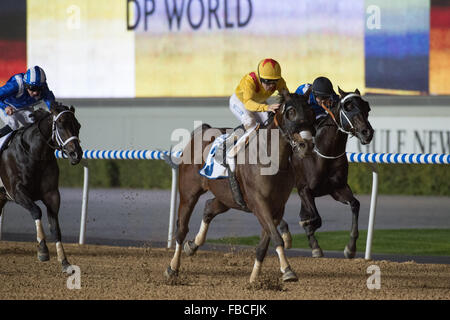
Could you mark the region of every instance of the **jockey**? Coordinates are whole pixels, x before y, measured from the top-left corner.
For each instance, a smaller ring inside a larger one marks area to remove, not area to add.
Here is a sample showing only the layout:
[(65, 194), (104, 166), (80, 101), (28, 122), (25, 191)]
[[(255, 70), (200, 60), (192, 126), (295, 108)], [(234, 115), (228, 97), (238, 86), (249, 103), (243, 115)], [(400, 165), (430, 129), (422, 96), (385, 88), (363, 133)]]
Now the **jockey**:
[[(319, 77), (314, 80), (312, 86), (312, 90), (309, 97), (308, 102), (313, 109), (316, 115), (316, 120), (317, 120), (327, 115), (327, 111), (321, 106), (324, 105), (328, 109), (335, 105), (339, 99), (339, 97), (333, 89), (333, 85), (329, 79), (325, 77)], [(295, 93), (298, 94), (304, 94), (312, 85), (308, 83), (299, 86)]]
[(8, 80), (4, 86), (0, 87), (0, 118), (7, 125), (0, 129), (0, 137), (4, 136), (23, 125), (35, 122), (31, 115), (34, 110), (34, 107), (44, 101), (49, 109), (51, 104), (55, 99), (54, 95), (49, 89), (47, 85), (45, 72), (38, 66), (34, 66), (25, 73), (20, 73), (13, 76)]
[[(229, 103), (230, 109), (243, 125), (246, 132), (237, 142), (234, 146), (227, 150), (227, 158), (231, 170), (233, 173), (235, 166), (234, 158), (245, 143), (247, 137), (257, 128), (259, 124), (264, 123), (268, 118), (268, 112), (276, 112), (280, 105), (279, 103), (268, 105), (266, 100), (276, 91), (281, 92), (284, 90), (289, 92), (285, 81), (281, 76), (281, 68), (278, 62), (269, 58), (260, 61), (257, 67), (257, 71), (246, 74), (241, 80), (234, 93), (230, 98)], [(226, 141), (233, 141), (235, 137), (234, 132)]]

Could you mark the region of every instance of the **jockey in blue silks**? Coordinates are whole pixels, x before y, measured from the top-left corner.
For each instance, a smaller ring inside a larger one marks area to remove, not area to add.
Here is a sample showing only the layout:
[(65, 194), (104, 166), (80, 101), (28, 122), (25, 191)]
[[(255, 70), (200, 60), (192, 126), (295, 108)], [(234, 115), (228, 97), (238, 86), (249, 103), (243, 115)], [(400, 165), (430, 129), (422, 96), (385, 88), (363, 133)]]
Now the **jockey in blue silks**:
[(14, 130), (18, 129), (22, 125), (26, 125), (35, 121), (30, 115), (34, 111), (34, 107), (44, 101), (49, 109), (51, 104), (55, 99), (54, 95), (49, 89), (47, 85), (45, 72), (38, 66), (34, 66), (25, 73), (20, 73), (13, 76), (8, 80), (4, 86), (0, 87), (0, 118), (7, 125), (0, 129), (0, 137), (6, 135)]
[(334, 92), (333, 86), (331, 82), (328, 78), (324, 77), (319, 77), (314, 80), (313, 85), (309, 84), (309, 83), (301, 85), (298, 87), (295, 93), (301, 95), (302, 95), (312, 86), (312, 89), (309, 97), (308, 102), (314, 110), (316, 117), (316, 121), (328, 114), (322, 106), (322, 104), (326, 106), (329, 109), (335, 105), (339, 100), (339, 96)]

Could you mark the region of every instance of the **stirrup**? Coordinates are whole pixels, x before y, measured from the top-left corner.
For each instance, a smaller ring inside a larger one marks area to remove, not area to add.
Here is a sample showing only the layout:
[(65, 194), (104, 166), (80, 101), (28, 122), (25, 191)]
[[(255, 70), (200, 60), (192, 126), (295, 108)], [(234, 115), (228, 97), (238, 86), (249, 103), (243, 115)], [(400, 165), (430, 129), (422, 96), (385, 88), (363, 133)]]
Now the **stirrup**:
[(242, 195), (238, 182), (236, 178), (235, 172), (233, 172), (230, 168), (228, 164), (227, 163), (228, 178), (230, 186), (234, 201), (240, 206), (242, 210), (247, 211), (249, 211), (245, 202)]

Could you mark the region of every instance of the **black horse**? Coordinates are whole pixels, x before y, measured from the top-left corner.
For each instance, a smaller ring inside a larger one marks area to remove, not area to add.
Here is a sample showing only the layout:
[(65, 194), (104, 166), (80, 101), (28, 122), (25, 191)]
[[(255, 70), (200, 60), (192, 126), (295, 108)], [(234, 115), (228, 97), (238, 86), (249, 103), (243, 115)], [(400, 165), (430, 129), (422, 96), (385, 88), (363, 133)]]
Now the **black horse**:
[[(323, 253), (314, 235), (315, 230), (321, 227), (322, 221), (315, 204), (314, 198), (330, 194), (336, 200), (350, 205), (352, 213), (352, 224), (349, 243), (344, 250), (345, 258), (354, 258), (356, 251), (356, 241), (358, 237), (358, 220), (360, 205), (359, 201), (354, 197), (352, 191), (347, 182), (348, 174), (348, 161), (346, 155), (346, 146), (349, 133), (357, 137), (362, 144), (370, 144), (374, 131), (368, 120), (370, 106), (360, 95), (359, 89), (352, 93), (343, 92), (339, 87), (340, 100), (330, 111), (330, 113), (317, 124), (315, 140), (315, 152), (313, 156), (300, 159), (294, 155), (291, 160), (295, 173), (297, 190), (301, 199), (300, 224), (304, 229), (308, 238), (313, 257), (322, 257)], [(282, 221), (279, 226), (284, 238), (290, 238), (287, 222)]]
[(9, 142), (0, 155), (0, 177), (4, 185), (0, 190), (0, 211), (8, 200), (13, 201), (28, 210), (35, 221), (37, 233), (38, 249), (38, 260), (43, 261), (49, 261), (49, 254), (41, 221), (42, 213), (35, 201), (41, 200), (46, 205), (51, 234), (55, 238), (58, 258), (62, 265), (64, 273), (70, 271), (70, 265), (65, 255), (61, 240), (61, 233), (58, 218), (58, 213), (60, 205), (60, 194), (58, 188), (59, 170), (54, 152), (57, 148), (67, 155), (72, 165), (79, 164), (83, 154), (79, 140), (80, 125), (75, 116), (73, 107), (69, 108), (61, 104), (53, 102), (49, 112), (39, 109), (33, 113), (34, 123), (13, 132)]

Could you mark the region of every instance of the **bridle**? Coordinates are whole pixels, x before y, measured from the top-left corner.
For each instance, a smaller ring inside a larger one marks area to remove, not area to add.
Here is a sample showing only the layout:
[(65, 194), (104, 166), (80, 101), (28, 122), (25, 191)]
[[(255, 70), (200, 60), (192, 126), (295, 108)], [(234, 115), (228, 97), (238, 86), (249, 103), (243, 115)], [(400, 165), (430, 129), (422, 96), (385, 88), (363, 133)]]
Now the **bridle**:
[[(344, 133), (349, 135), (354, 136), (354, 126), (351, 121), (352, 117), (362, 111), (356, 106), (356, 111), (345, 111), (344, 106), (347, 100), (353, 97), (362, 97), (356, 93), (350, 93), (340, 100), (338, 107), (339, 119), (340, 121), (338, 122), (333, 112), (327, 107), (322, 103), (321, 106), (332, 119), (334, 122), (338, 130)], [(346, 154), (346, 150), (341, 154), (337, 156), (328, 156), (324, 155), (318, 150), (316, 145), (313, 150), (321, 157), (327, 159), (337, 159), (341, 157)], [(345, 130), (344, 123), (348, 124), (350, 128), (349, 130)]]
[[(333, 112), (327, 107), (323, 103), (320, 105), (333, 120), (337, 127), (339, 131), (354, 136), (354, 126), (350, 119), (356, 114), (360, 112), (359, 108), (355, 107), (358, 110), (354, 111), (345, 111), (344, 106), (345, 102), (350, 98), (355, 97), (361, 97), (360, 95), (355, 93), (351, 93), (346, 96), (339, 101), (338, 110), (340, 121), (338, 122)], [(350, 128), (349, 130), (345, 130), (343, 123), (346, 122), (349, 124)]]
[[(294, 152), (298, 152), (300, 151), (302, 142), (299, 142), (294, 139), (291, 134), (284, 131), (279, 124), (277, 118), (277, 113), (275, 113), (274, 118), (274, 122), (276, 127), (278, 128), (281, 133), (283, 137), (289, 144)], [(287, 111), (291, 109), (295, 109), (295, 107), (293, 106), (288, 106), (286, 109), (286, 104), (285, 101), (282, 105), (281, 111), (281, 115), (284, 115)], [(312, 139), (312, 136), (302, 132), (300, 134), (303, 139)]]
[[(65, 113), (70, 113), (73, 115), (75, 114), (71, 111), (69, 110), (65, 110), (60, 112), (55, 116), (54, 114), (52, 121), (52, 133), (50, 137), (46, 140), (47, 144), (53, 149), (55, 149), (61, 151), (62, 153), (67, 155), (65, 151), (65, 146), (70, 142), (76, 140), (80, 142), (79, 138), (76, 136), (72, 136), (66, 139), (67, 140), (62, 139), (58, 128), (56, 124), (57, 120)], [(41, 134), (41, 135), (45, 137), (40, 129), (40, 126), (38, 125), (39, 130)], [(43, 120), (45, 117), (39, 121), (39, 122)], [(52, 141), (55, 144), (51, 144)]]

